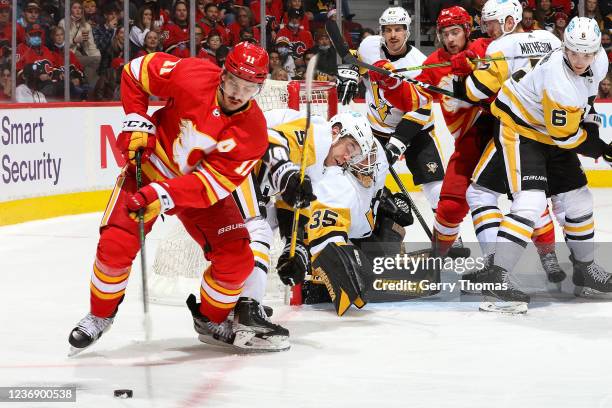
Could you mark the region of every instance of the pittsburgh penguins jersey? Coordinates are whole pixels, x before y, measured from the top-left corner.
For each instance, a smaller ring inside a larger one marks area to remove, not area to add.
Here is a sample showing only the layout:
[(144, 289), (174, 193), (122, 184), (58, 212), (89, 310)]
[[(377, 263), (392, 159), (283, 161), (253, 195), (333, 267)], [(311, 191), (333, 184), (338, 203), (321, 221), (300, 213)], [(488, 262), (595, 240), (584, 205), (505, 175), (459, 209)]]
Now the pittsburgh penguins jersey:
[(535, 30), (531, 32), (508, 34), (491, 42), (487, 48), (486, 56), (495, 59), (484, 64), (466, 79), (466, 94), (469, 99), (475, 101), (491, 99), (498, 92), (504, 82), (514, 73), (520, 70), (528, 71), (542, 58), (551, 51), (561, 46), (561, 41), (553, 34), (545, 30)]
[[(416, 97), (419, 99), (413, 112), (405, 112), (392, 106), (385, 98), (384, 93), (375, 83), (370, 82), (368, 78), (364, 76), (364, 82), (366, 89), (366, 103), (368, 107), (368, 118), (373, 129), (377, 132), (387, 135), (392, 134), (402, 118), (412, 121), (426, 129), (433, 126), (433, 118), (431, 112), (432, 97), (417, 87)], [(378, 35), (366, 37), (361, 43), (357, 52), (358, 59), (369, 64), (373, 64), (380, 60), (390, 60), (396, 69), (422, 65), (426, 57), (416, 48), (407, 45), (407, 51), (404, 55), (394, 56), (386, 54), (382, 44), (382, 37)], [(410, 78), (414, 78), (422, 71), (417, 70), (413, 71), (407, 71), (404, 75)]]
[(541, 60), (532, 71), (524, 75), (519, 72), (506, 81), (491, 108), (492, 113), (502, 121), (504, 125), (509, 126), (521, 135), (545, 144), (556, 145), (565, 149), (573, 149), (586, 140), (587, 132), (579, 126), (581, 119), (597, 92), (599, 82), (605, 78), (608, 68), (608, 59), (605, 51), (601, 47), (588, 71), (582, 75), (576, 75), (567, 62), (561, 49), (555, 50)]
[[(323, 177), (325, 172), (324, 162), (332, 143), (332, 133), (331, 126), (324, 118), (312, 114), (308, 138), (305, 137), (306, 115), (298, 111), (290, 109), (274, 109), (264, 113), (268, 129), (269, 148), (263, 159), (266, 165), (259, 170), (257, 178), (260, 183), (261, 191), (264, 197), (269, 197), (283, 190), (280, 185), (284, 174), (289, 170), (299, 168), (305, 147), (306, 173), (313, 183)], [(306, 139), (306, 147), (303, 146)]]
[(373, 176), (373, 183), (366, 185), (359, 181), (354, 175), (338, 166), (325, 167), (325, 177), (313, 182), (313, 191), (317, 198), (310, 206), (310, 219), (306, 231), (311, 254), (314, 257), (323, 250), (326, 245), (332, 242), (342, 244), (347, 243), (349, 239), (355, 239), (367, 237), (371, 234), (375, 224), (375, 214), (372, 210), (372, 205), (374, 198), (383, 187), (389, 167), (381, 144), (376, 139), (377, 153), (376, 164)]

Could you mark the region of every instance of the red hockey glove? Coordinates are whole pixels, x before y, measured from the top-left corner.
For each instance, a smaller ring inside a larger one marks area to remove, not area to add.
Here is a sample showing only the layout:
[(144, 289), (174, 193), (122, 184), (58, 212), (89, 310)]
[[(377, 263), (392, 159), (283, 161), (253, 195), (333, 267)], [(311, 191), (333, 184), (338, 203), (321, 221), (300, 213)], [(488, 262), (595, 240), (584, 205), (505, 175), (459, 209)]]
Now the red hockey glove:
[(146, 161), (154, 150), (156, 145), (155, 127), (148, 119), (137, 114), (129, 114), (124, 121), (122, 131), (117, 140), (117, 146), (120, 150), (122, 155), (126, 161), (135, 164), (135, 152), (142, 149), (142, 162)]
[[(400, 79), (384, 75), (374, 71), (370, 70), (368, 74), (372, 83), (376, 82), (381, 89), (394, 89), (398, 87), (402, 82)], [(390, 71), (395, 69), (393, 65), (387, 60), (379, 60), (373, 64), (374, 66), (385, 69)]]
[(144, 209), (144, 218), (145, 222), (152, 220), (160, 214), (174, 208), (174, 203), (168, 191), (160, 183), (152, 183), (135, 192), (137, 193), (127, 196), (126, 205), (132, 219), (137, 220), (139, 210)]
[(470, 50), (465, 50), (451, 57), (451, 63), (452, 73), (461, 77), (464, 77), (469, 75), (476, 69), (476, 65), (469, 60), (474, 59), (479, 57), (474, 51)]

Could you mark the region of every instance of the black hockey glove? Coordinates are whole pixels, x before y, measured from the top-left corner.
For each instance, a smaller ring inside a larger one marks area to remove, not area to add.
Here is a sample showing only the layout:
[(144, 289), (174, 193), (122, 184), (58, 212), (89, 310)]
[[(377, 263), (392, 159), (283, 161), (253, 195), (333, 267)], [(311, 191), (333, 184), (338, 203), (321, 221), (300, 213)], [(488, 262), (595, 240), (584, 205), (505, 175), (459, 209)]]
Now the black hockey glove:
[(413, 224), (414, 220), (412, 213), (412, 210), (410, 202), (406, 196), (402, 193), (395, 193), (393, 195), (382, 197), (379, 206), (379, 211), (384, 215), (391, 219), (399, 225), (405, 227)]
[(358, 92), (359, 71), (357, 65), (347, 64), (338, 65), (337, 91), (340, 102), (344, 105), (349, 104), (354, 99)]
[(316, 196), (313, 194), (313, 190), (310, 178), (306, 176), (301, 184), (299, 170), (290, 170), (283, 176), (284, 182), (280, 182), (283, 186), (281, 194), (282, 199), (289, 205), (298, 208), (305, 208), (309, 207), (311, 201), (316, 200)]
[(310, 272), (311, 267), (309, 250), (301, 240), (296, 241), (295, 255), (292, 259), (289, 255), (290, 253), (290, 241), (285, 246), (283, 252), (279, 258), (277, 266), (277, 271), (282, 282), (287, 285), (293, 286), (304, 281), (306, 274)]

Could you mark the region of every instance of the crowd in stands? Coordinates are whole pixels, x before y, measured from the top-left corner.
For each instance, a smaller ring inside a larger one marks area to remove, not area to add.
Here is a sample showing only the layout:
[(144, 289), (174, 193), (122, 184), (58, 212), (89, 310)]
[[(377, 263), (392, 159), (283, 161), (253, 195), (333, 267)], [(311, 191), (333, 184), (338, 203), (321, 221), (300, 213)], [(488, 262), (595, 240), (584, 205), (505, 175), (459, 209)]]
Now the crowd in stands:
[[(118, 100), (121, 70), (125, 62), (124, 41), (129, 41), (129, 58), (135, 58), (160, 50), (183, 58), (190, 55), (190, 27), (189, 2), (185, 0), (131, 0), (129, 4), (129, 27), (123, 27), (123, 0), (71, 0), (69, 21), (64, 21), (64, 0), (18, 0), (16, 36), (17, 40), (17, 84), (30, 88), (40, 100), (53, 101), (64, 100), (64, 45), (69, 46), (69, 84), (71, 101), (101, 101)], [(337, 54), (324, 28), (325, 21), (336, 19), (335, 0), (265, 0), (265, 34), (260, 31), (260, 0), (196, 0), (195, 55), (221, 65), (232, 46), (242, 41), (259, 43), (264, 34), (270, 58), (270, 78), (278, 80), (303, 79), (307, 62), (313, 55), (318, 54), (317, 79), (334, 81), (337, 73)], [(562, 38), (565, 25), (577, 12), (578, 0), (525, 0), (522, 24), (523, 30), (546, 29)], [(11, 101), (11, 20), (12, 0), (0, 0), (0, 101)], [(430, 0), (423, 3), (424, 18), (434, 22), (440, 9), (458, 4), (464, 6), (473, 17), (473, 37), (485, 35), (480, 30), (480, 13), (486, 0)], [(612, 1), (585, 0), (584, 15), (597, 19), (603, 32), (602, 43), (612, 61)], [(363, 27), (353, 20), (348, 0), (343, 0), (343, 14), (342, 29), (345, 39), (351, 48), (357, 47), (363, 38), (374, 33), (373, 29)], [(607, 79), (607, 87), (602, 83), (600, 95), (608, 95), (610, 86)]]
[[(118, 99), (121, 70), (126, 60), (124, 53), (124, 40), (129, 41), (129, 57), (134, 58), (160, 50), (180, 57), (190, 57), (190, 27), (189, 2), (185, 0), (131, 0), (129, 4), (130, 27), (123, 27), (123, 0), (71, 0), (69, 21), (64, 21), (64, 0), (19, 0), (17, 20), (17, 79), (19, 85), (30, 85), (48, 101), (64, 100), (64, 44), (69, 47), (70, 101), (105, 101)], [(335, 0), (265, 0), (265, 32), (268, 51), (272, 56), (270, 66), (270, 77), (286, 80), (303, 78), (305, 67), (305, 54), (321, 53), (317, 74), (319, 80), (334, 80), (337, 72), (335, 51), (323, 27), (328, 18), (335, 19)], [(197, 0), (194, 32), (195, 36), (195, 55), (221, 65), (232, 46), (242, 41), (260, 43), (260, 2), (255, 0), (216, 1), (210, 0)], [(0, 100), (11, 101), (10, 76), (12, 0), (0, 0), (0, 66), (2, 74), (0, 85)], [(361, 33), (361, 26), (351, 21), (353, 16), (345, 13), (344, 32), (351, 47)], [(344, 8), (348, 10), (349, 2), (344, 0)]]

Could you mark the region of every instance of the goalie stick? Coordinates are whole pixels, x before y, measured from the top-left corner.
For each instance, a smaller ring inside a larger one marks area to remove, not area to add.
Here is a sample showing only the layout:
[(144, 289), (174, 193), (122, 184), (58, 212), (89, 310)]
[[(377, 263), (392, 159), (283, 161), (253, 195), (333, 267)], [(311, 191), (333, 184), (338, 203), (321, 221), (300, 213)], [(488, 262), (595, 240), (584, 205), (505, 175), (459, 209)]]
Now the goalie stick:
[(350, 53), (348, 46), (346, 44), (338, 27), (334, 21), (328, 20), (325, 25), (326, 30), (335, 49), (338, 54), (345, 63), (349, 63), (372, 71), (404, 81), (436, 93), (448, 96), (488, 110), (488, 105), (481, 102), (475, 102), (459, 96), (452, 92), (414, 79), (408, 78), (393, 72), (361, 61), (356, 57)]

